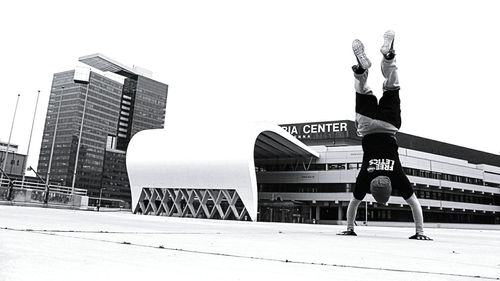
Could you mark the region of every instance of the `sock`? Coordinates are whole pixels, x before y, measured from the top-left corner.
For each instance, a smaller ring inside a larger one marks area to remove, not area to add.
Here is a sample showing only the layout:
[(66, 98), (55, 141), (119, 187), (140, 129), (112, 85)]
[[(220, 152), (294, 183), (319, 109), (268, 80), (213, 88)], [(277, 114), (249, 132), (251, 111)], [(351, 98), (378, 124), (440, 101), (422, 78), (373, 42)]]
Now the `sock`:
[(359, 65), (354, 65), (353, 64), (352, 69), (355, 74), (363, 74), (366, 70)]
[(394, 38), (393, 41), (392, 40), (390, 50), (385, 56), (384, 54), (385, 59), (390, 60), (394, 59), (395, 55), (394, 46)]
[(394, 50), (391, 49), (385, 56), (384, 54), (384, 58), (387, 60), (393, 60), (395, 58), (395, 54)]
[(352, 68), (355, 74), (363, 74), (365, 70), (361, 65), (361, 64), (358, 58), (356, 56), (357, 64), (358, 65), (354, 65)]

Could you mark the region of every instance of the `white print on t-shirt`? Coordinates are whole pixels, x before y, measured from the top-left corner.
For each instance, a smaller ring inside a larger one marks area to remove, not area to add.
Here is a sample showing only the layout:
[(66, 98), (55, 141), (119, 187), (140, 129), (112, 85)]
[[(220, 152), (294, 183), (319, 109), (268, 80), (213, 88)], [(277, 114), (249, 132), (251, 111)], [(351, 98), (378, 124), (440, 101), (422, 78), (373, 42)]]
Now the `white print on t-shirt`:
[(376, 170), (391, 171), (395, 170), (394, 169), (394, 167), (395, 161), (390, 159), (371, 159), (369, 162), (369, 164), (367, 170), (368, 172), (372, 172)]

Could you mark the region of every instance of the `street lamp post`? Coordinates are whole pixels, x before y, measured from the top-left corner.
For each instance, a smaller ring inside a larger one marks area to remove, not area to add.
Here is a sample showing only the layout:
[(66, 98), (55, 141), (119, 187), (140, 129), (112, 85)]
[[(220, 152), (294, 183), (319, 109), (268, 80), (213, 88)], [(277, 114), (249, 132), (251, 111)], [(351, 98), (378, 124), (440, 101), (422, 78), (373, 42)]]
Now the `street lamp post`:
[(367, 225), (368, 217), (368, 202), (369, 201), (365, 200), (365, 225)]
[(55, 125), (54, 132), (49, 160), (47, 173), (46, 182), (45, 196), (44, 201), (46, 204), (48, 201), (48, 197), (50, 180), (50, 176), (52, 161), (55, 144), (56, 137), (58, 124), (60, 111), (63, 95), (65, 86), (62, 86), (61, 92), (61, 96), (59, 100), (58, 110), (57, 113)]
[[(17, 111), (18, 102), (19, 100), (20, 94), (18, 94), (16, 104), (13, 118), (11, 127), (8, 141), (7, 148), (5, 152), (5, 156), (3, 160), (2, 170), (5, 171), (6, 167), (6, 164), (8, 160), (8, 155), (10, 147), (10, 143), (15, 119)], [(3, 172), (0, 176), (0, 184), (3, 180)]]
[[(13, 189), (14, 188), (13, 181), (3, 170), (3, 169), (0, 168), (0, 172), (3, 177), (4, 173), (6, 178), (7, 178), (8, 182), (8, 188), (6, 196), (7, 201), (11, 201), (12, 197)], [(4, 183), (0, 181), (0, 186)]]
[(105, 142), (104, 148), (104, 152), (103, 165), (101, 173), (100, 186), (100, 196), (98, 209), (98, 211), (101, 205), (102, 196), (103, 184), (103, 180), (105, 171), (106, 155), (107, 145)]
[(30, 166), (26, 169), (29, 171), (33, 171), (39, 180), (42, 181), (43, 184), (45, 184), (45, 180), (41, 177), (35, 169)]
[(35, 121), (36, 113), (39, 99), (40, 91), (39, 89), (38, 92), (35, 107), (34, 111), (32, 124), (30, 133), (28, 145), (26, 158), (25, 158), (23, 167), (21, 187), (22, 189), (24, 186), (25, 178), (25, 174), (28, 157), (29, 157), (30, 147), (32, 137), (33, 129)]
[(97, 208), (97, 211), (99, 211), (101, 206), (102, 196), (102, 190), (104, 190), (107, 188), (102, 188), (101, 186), (100, 191), (99, 200)]
[[(45, 186), (46, 184), (46, 183), (44, 179), (39, 175), (37, 171), (30, 166), (26, 169), (29, 171), (33, 171), (38, 178)], [(48, 199), (49, 189), (47, 185), (46, 188), (43, 199), (44, 203), (47, 203), (48, 201)]]

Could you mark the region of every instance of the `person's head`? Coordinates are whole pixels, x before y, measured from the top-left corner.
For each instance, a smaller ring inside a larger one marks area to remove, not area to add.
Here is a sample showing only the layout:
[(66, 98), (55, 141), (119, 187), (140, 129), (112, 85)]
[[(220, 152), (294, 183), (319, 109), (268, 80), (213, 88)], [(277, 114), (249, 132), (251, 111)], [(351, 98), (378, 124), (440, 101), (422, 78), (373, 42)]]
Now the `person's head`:
[(392, 190), (391, 180), (386, 176), (378, 176), (371, 181), (370, 186), (370, 190), (372, 195), (378, 203), (380, 203), (384, 204), (389, 200)]

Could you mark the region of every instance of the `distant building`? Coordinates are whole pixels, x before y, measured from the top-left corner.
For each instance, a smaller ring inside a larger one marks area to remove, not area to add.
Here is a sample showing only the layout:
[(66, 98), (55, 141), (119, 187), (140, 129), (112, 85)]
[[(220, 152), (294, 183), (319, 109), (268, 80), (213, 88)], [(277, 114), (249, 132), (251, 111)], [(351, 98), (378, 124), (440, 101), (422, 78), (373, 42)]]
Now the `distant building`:
[[(4, 172), (10, 175), (17, 176), (22, 176), (23, 170), (25, 163), (26, 159), (26, 155), (17, 153), (18, 149), (18, 145), (14, 144), (8, 144), (0, 141), (0, 168), (4, 168), (3, 167), (4, 162), (7, 153), (7, 158), (5, 165), (5, 170)], [(8, 153), (6, 152), (9, 146)]]
[(7, 151), (8, 148), (9, 153), (12, 152), (17, 152), (18, 150), (18, 145), (14, 144), (10, 144), (3, 142), (0, 141), (0, 151)]
[[(363, 151), (361, 145), (361, 138), (357, 136), (354, 121), (335, 121), (281, 125), (283, 128), (314, 150), (320, 153), (319, 159), (308, 163), (301, 161), (285, 165), (272, 161), (260, 166), (257, 175), (259, 198), (259, 219), (265, 221), (310, 221), (337, 222), (345, 220), (348, 205), (362, 161)], [(400, 158), (404, 169), (423, 207), (425, 222), (454, 223), (500, 223), (500, 156), (447, 143), (437, 141), (399, 132), (396, 136), (398, 140)], [(387, 205), (378, 205), (370, 194), (365, 197), (369, 209), (365, 210), (365, 204), (360, 204), (357, 221), (411, 221), (411, 211), (399, 195), (397, 189), (393, 189), (393, 195)]]
[[(50, 170), (50, 181), (72, 186), (75, 163), (78, 156), (75, 187), (87, 189), (91, 204), (100, 195), (101, 187), (103, 198), (119, 200), (130, 202), (130, 193), (125, 164), (125, 152), (129, 142), (134, 134), (144, 129), (163, 128), (164, 124), (168, 86), (151, 78), (151, 72), (140, 68), (130, 68), (100, 54), (80, 57), (79, 61), (94, 68), (86, 77), (80, 79), (81, 69), (71, 70), (54, 74), (38, 164), (38, 173), (42, 176), (47, 176), (53, 139), (57, 124), (57, 132)], [(83, 126), (79, 152), (78, 145), (83, 116)], [(123, 205), (117, 201), (117, 205)]]

